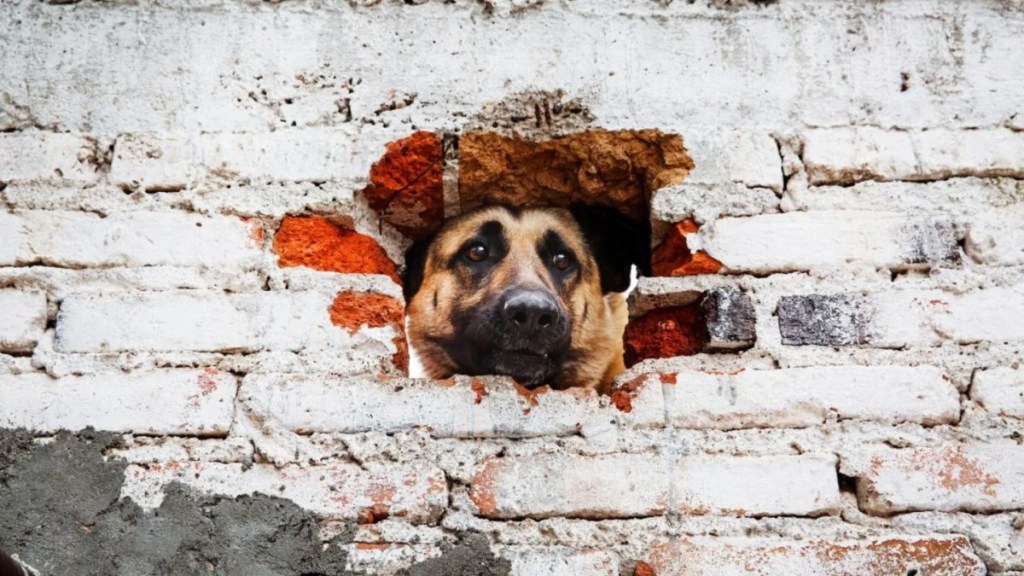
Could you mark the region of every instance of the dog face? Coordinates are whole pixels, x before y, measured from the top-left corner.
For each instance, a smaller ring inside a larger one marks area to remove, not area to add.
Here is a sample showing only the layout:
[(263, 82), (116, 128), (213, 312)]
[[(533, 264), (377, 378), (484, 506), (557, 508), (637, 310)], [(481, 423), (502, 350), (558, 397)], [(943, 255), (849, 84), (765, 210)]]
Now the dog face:
[(516, 209), (505, 207), (483, 208), (449, 220), (434, 237), (416, 244), (407, 252), (404, 282), (410, 339), (430, 377), (441, 378), (456, 374), (506, 374), (529, 388), (547, 384), (559, 389), (573, 386), (604, 387), (622, 367), (622, 335), (627, 313), (620, 292), (628, 288), (632, 264), (643, 264), (649, 259), (642, 233), (619, 213), (607, 208), (575, 206), (570, 209)]

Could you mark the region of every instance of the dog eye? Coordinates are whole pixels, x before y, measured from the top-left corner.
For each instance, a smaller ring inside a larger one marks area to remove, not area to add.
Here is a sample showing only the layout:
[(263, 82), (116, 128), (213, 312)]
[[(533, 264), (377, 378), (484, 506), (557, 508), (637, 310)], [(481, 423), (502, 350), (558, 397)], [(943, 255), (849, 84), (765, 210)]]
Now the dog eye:
[(472, 245), (466, 249), (465, 254), (467, 259), (473, 262), (480, 262), (486, 259), (489, 254), (488, 248), (482, 244), (478, 243)]
[(563, 252), (558, 252), (553, 255), (551, 260), (556, 269), (563, 271), (568, 270), (571, 266), (573, 262), (572, 257)]

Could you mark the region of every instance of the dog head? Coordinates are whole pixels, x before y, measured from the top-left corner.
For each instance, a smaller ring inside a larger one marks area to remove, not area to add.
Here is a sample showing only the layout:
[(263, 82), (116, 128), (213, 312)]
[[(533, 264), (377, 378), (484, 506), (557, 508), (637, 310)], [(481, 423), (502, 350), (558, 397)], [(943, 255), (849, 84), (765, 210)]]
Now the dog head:
[(549, 384), (555, 388), (600, 386), (612, 366), (621, 365), (625, 305), (619, 293), (628, 289), (633, 263), (644, 267), (649, 260), (649, 241), (637, 226), (613, 209), (578, 205), (569, 208), (519, 209), (499, 206), (480, 209), (449, 220), (434, 237), (416, 243), (407, 251), (404, 283), (410, 340), (429, 376), (503, 374), (528, 387)]

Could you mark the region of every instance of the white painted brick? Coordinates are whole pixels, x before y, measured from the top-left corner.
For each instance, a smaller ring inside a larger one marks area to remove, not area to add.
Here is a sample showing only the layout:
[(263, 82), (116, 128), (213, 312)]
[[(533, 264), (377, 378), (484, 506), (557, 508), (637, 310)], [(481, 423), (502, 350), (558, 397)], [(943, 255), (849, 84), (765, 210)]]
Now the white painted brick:
[(957, 422), (960, 414), (959, 393), (938, 368), (895, 366), (839, 366), (782, 369), (778, 370), (745, 370), (736, 374), (720, 373), (715, 374), (693, 371), (677, 373), (674, 395), (671, 419), (676, 426), (687, 428), (803, 427), (822, 424), (833, 411), (839, 418), (871, 420), (888, 423), (915, 422), (928, 425)]
[(983, 178), (967, 177), (931, 182), (881, 181), (865, 181), (849, 186), (814, 186), (803, 188), (790, 187), (785, 193), (783, 204), (786, 210), (867, 210), (905, 212), (909, 213), (930, 212), (950, 213), (960, 216), (1011, 206), (1024, 201), (1024, 181), (1010, 178)]
[(109, 177), (110, 181), (114, 184), (128, 190), (140, 189), (149, 192), (182, 190), (192, 182), (192, 169), (195, 153), (193, 147), (184, 137), (160, 136), (149, 134), (125, 134), (118, 137), (115, 143)]
[(358, 520), (368, 522), (390, 516), (400, 517), (415, 523), (436, 521), (448, 503), (448, 491), (443, 470), (431, 464), (392, 465), (368, 471), (355, 464), (338, 463), (310, 466), (287, 465), (280, 468), (265, 464), (245, 465), (238, 463), (180, 462), (145, 466), (130, 465), (126, 470), (120, 497), (131, 499), (144, 508), (151, 509), (159, 506), (164, 497), (163, 490), (169, 482), (179, 482), (203, 493), (234, 497), (245, 494), (261, 493), (290, 500), (301, 507), (330, 519)]
[(471, 496), (481, 516), (494, 518), (569, 516), (594, 519), (660, 515), (670, 508), (689, 514), (752, 516), (779, 515), (818, 515), (833, 512), (838, 508), (839, 492), (834, 458), (814, 455), (753, 457), (711, 456), (682, 457), (677, 460), (653, 454), (620, 454), (598, 457), (581, 457), (554, 455), (489, 459), (473, 480)]
[(346, 330), (332, 324), (328, 311), (334, 296), (316, 291), (284, 292), (261, 292), (253, 294), (229, 294), (201, 291), (117, 294), (73, 294), (63, 299), (57, 321), (57, 350), (67, 352), (99, 352), (147, 350), (235, 351), (320, 349), (347, 350), (381, 353), (378, 344), (385, 343), (383, 353), (395, 353), (391, 340), (396, 334), (392, 327), (365, 328), (352, 335)]
[(535, 548), (519, 549), (510, 547), (501, 550), (500, 555), (511, 560), (511, 576), (619, 576), (619, 560), (618, 554), (601, 550), (579, 550), (560, 548)]
[(70, 376), (54, 379), (44, 374), (0, 375), (0, 428), (24, 428), (37, 432), (54, 432), (60, 429), (79, 430), (90, 426), (96, 429), (150, 434), (226, 435), (232, 420), (236, 381), (232, 375), (211, 369), (199, 370), (168, 370), (127, 374), (115, 372), (86, 376)]
[(971, 399), (977, 402), (983, 407), (990, 412), (1005, 416), (1024, 418), (1024, 367), (1011, 368), (1006, 366), (975, 372), (970, 391)]
[(763, 215), (746, 218), (724, 218), (702, 226), (691, 250), (702, 249), (722, 263), (727, 271), (761, 273), (783, 271), (806, 270), (823, 267), (835, 267), (857, 263), (901, 269), (954, 262), (958, 259), (957, 237), (951, 220), (939, 217), (918, 217), (895, 213), (843, 211), (818, 211)]
[(835, 457), (831, 456), (808, 455), (792, 456), (694, 456), (681, 458), (676, 466), (673, 493), (680, 511), (689, 514), (713, 514), (743, 516), (767, 516), (774, 515), (815, 516), (834, 513), (839, 509), (839, 491)]
[(746, 186), (740, 183), (733, 183), (710, 185), (691, 185), (688, 179), (682, 183), (661, 188), (655, 191), (651, 204), (651, 214), (653, 220), (672, 223), (691, 218), (700, 223), (709, 222), (723, 216), (750, 216), (779, 211), (779, 200), (774, 191), (768, 188)]
[(166, 265), (193, 266), (255, 266), (261, 253), (262, 229), (257, 221), (247, 222), (231, 216), (214, 217), (178, 212), (121, 212), (102, 217), (95, 214), (72, 212), (28, 211), (21, 214), (23, 229), (18, 259), (25, 262), (74, 267), (95, 266), (143, 266)]
[(358, 135), (351, 130), (330, 128), (308, 128), (299, 130), (287, 129), (261, 133), (213, 133), (203, 135), (200, 145), (203, 164), (211, 178), (257, 182), (337, 181), (362, 181), (367, 178), (370, 165), (384, 152), (384, 138)]
[(392, 433), (423, 426), (434, 437), (518, 437), (575, 435), (589, 423), (614, 417), (600, 403), (597, 394), (591, 390), (532, 392), (514, 388), (511, 380), (495, 378), (459, 378), (442, 381), (407, 379), (340, 378), (322, 375), (267, 374), (247, 376), (242, 385), (240, 397), (250, 408), (275, 419), (289, 429), (300, 433), (319, 432), (357, 433), (370, 431)]
[(1024, 508), (1024, 447), (1010, 441), (989, 443), (953, 444), (934, 447), (899, 449), (880, 447), (861, 449), (851, 448), (849, 453), (842, 456), (844, 474), (856, 477), (858, 500), (861, 508), (871, 514), (890, 515), (894, 513), (920, 510), (990, 512)]
[(669, 483), (668, 468), (663, 458), (650, 454), (620, 454), (601, 457), (580, 457), (549, 455), (515, 458), (494, 458), (487, 460), (472, 481), (471, 497), (481, 515), (490, 518), (512, 518), (526, 516), (537, 518), (568, 516), (594, 519), (661, 515), (668, 507)]
[(870, 179), (881, 180), (920, 180), (941, 179), (956, 176), (1020, 176), (1024, 170), (1019, 162), (1024, 156), (1024, 135), (1006, 129), (960, 131), (936, 130), (910, 132), (885, 130), (867, 127), (812, 130), (804, 135), (804, 163), (811, 184), (835, 183), (840, 184)]
[(831, 540), (816, 538), (797, 539), (757, 537), (691, 537), (655, 543), (644, 558), (652, 574), (659, 576), (757, 576), (811, 574), (822, 576), (846, 576), (919, 574), (931, 576), (981, 576), (987, 573), (985, 564), (976, 556), (969, 540), (964, 536), (895, 534), (856, 540)]
[(835, 128), (810, 131), (804, 134), (803, 160), (810, 184), (831, 183), (849, 183), (868, 179), (895, 180), (913, 173), (917, 166), (912, 139), (908, 132), (891, 131), (870, 127), (854, 128)]
[(0, 133), (0, 182), (43, 180), (80, 185), (95, 184), (98, 180), (94, 159), (97, 153), (95, 140), (82, 135), (47, 132), (16, 132), (12, 133)]
[(22, 222), (18, 216), (6, 212), (0, 211), (0, 266), (12, 265), (17, 262), (20, 242)]
[(694, 168), (686, 178), (686, 184), (721, 185), (731, 183), (738, 183), (751, 188), (766, 188), (781, 194), (783, 186), (781, 159), (777, 143), (769, 134), (745, 129), (735, 130), (703, 132), (699, 131), (685, 133), (685, 145), (694, 163)]
[(1013, 210), (1006, 209), (972, 218), (969, 223), (965, 241), (965, 249), (967, 254), (978, 263), (987, 265), (1008, 266), (1024, 264), (1024, 207)]
[(33, 349), (45, 330), (47, 317), (47, 300), (45, 294), (38, 292), (25, 292), (13, 290), (0, 290), (0, 352), (25, 352)]
[[(925, 304), (922, 298), (917, 298), (916, 303), (925, 310), (925, 317), (930, 328), (943, 337), (961, 344), (989, 341), (1010, 341), (1014, 342), (1024, 340), (1024, 291), (1020, 288), (991, 288), (978, 290), (960, 295), (954, 295), (932, 299)], [(895, 321), (895, 317), (890, 317), (890, 322)]]

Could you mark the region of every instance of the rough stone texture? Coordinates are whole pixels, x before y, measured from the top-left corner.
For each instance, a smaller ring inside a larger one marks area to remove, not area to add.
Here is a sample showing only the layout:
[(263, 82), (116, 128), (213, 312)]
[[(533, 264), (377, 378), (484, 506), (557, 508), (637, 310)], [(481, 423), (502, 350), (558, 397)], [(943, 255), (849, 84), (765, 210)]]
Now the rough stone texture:
[(541, 206), (565, 206), (575, 201), (615, 206), (637, 220), (647, 220), (650, 194), (656, 189), (682, 181), (694, 166), (679, 135), (662, 133), (658, 130), (620, 131), (594, 130), (568, 135), (557, 139), (534, 142), (505, 137), (487, 132), (469, 132), (459, 139), (459, 198), (463, 210), (486, 204), (501, 203)]
[(787, 296), (780, 299), (777, 311), (782, 342), (788, 345), (847, 345), (864, 344), (868, 342), (868, 330), (872, 315), (864, 297), (849, 294), (827, 295), (812, 294), (804, 296)]
[(827, 576), (856, 576), (866, 574), (922, 574), (944, 576), (985, 575), (985, 566), (972, 551), (969, 541), (963, 537), (893, 535), (883, 538), (875, 538), (865, 541), (794, 540), (775, 538), (687, 538), (659, 543), (651, 549), (647, 562), (656, 576), (720, 576), (746, 574), (764, 575), (787, 574), (819, 574)]
[(25, 292), (10, 290), (0, 290), (0, 352), (22, 352), (31, 351), (42, 336), (46, 325), (47, 313), (47, 300), (45, 294), (38, 292)]
[(1024, 202), (1011, 210), (1002, 210), (979, 215), (971, 219), (965, 239), (965, 251), (972, 259), (981, 264), (1003, 266), (1024, 265)]
[(712, 349), (731, 350), (749, 347), (756, 341), (756, 313), (751, 298), (740, 290), (722, 288), (708, 291), (703, 297), (701, 304), (709, 335), (708, 347)]
[(388, 143), (386, 152), (370, 171), (371, 184), (364, 191), (371, 208), (377, 211), (381, 218), (408, 236), (424, 237), (441, 226), (444, 216), (444, 192), (442, 186), (442, 144), (438, 136), (432, 133), (420, 131), (406, 138)]

